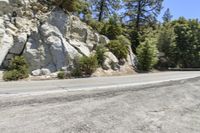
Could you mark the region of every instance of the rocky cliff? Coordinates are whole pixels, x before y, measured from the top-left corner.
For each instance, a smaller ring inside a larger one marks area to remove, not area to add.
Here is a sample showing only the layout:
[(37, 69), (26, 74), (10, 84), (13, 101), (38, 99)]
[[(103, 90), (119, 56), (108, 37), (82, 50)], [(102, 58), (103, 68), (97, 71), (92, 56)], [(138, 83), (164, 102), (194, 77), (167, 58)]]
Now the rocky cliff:
[[(9, 62), (14, 56), (19, 55), (23, 55), (29, 63), (30, 68), (30, 72), (35, 75), (39, 75), (42, 73), (46, 74), (57, 71), (64, 68), (67, 68), (73, 65), (73, 60), (78, 56), (88, 56), (95, 51), (96, 46), (101, 45), (106, 45), (110, 40), (106, 37), (97, 33), (84, 23), (77, 17), (65, 12), (61, 9), (56, 7), (50, 7), (45, 4), (41, 4), (35, 0), (0, 0), (0, 66), (4, 67), (8, 66)], [(117, 59), (111, 52), (107, 52), (107, 58), (104, 63), (108, 70), (110, 68), (107, 62), (112, 61), (118, 63)], [(130, 55), (128, 57), (128, 61), (129, 65), (133, 65), (134, 56), (130, 50)]]

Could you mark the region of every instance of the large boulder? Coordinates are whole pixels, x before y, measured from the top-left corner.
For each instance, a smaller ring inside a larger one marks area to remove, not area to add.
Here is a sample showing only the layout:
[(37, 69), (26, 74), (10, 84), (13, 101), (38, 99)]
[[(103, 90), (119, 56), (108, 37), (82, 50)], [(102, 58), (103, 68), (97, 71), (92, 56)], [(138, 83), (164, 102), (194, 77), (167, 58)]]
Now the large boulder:
[(64, 37), (68, 34), (70, 29), (69, 30), (70, 26), (70, 19), (69, 15), (66, 14), (62, 9), (58, 8), (56, 8), (49, 16), (47, 21), (49, 21), (47, 22), (53, 26), (57, 27), (61, 33), (63, 36), (64, 34)]
[(66, 54), (64, 48), (64, 46), (61, 39), (59, 37), (55, 36), (49, 36), (47, 39), (47, 45), (49, 45), (49, 51), (52, 56), (52, 61), (56, 67), (57, 70), (61, 69), (62, 67), (67, 65), (66, 62), (67, 58), (66, 60)]
[(69, 38), (69, 40), (76, 40), (78, 42), (82, 42), (83, 45), (87, 47), (90, 51), (94, 50), (94, 48), (98, 45), (104, 45), (108, 43), (109, 43), (109, 39), (106, 37), (102, 35), (100, 35), (91, 29), (91, 28), (81, 21), (80, 20), (78, 17), (72, 16), (70, 22), (71, 20), (70, 26), (70, 30), (68, 34), (67, 33), (67, 38)]
[(88, 48), (86, 43), (78, 41), (79, 40), (72, 39), (74, 40), (69, 40), (69, 42), (73, 47), (77, 49), (79, 53), (85, 56), (90, 56), (90, 52), (89, 48)]
[(129, 46), (129, 53), (127, 57), (127, 61), (128, 65), (132, 66), (136, 68), (137, 62), (137, 58), (135, 54), (133, 52), (131, 48), (131, 46)]
[(49, 64), (54, 63), (52, 64), (56, 65), (57, 70), (59, 70), (63, 67), (70, 64), (75, 57), (79, 55), (78, 51), (73, 47), (69, 44), (63, 36), (63, 35), (57, 27), (47, 23), (46, 23), (41, 26), (41, 36), (44, 43), (44, 44), (50, 49), (46, 51), (49, 51), (52, 58), (51, 62), (47, 63)]
[(0, 0), (0, 16), (5, 15), (3, 14), (13, 13), (11, 12), (15, 11), (19, 14), (22, 15), (18, 12), (20, 11), (20, 7), (28, 7), (28, 5), (32, 4), (30, 3), (35, 3), (38, 1), (36, 0)]
[(25, 46), (27, 39), (27, 34), (25, 33), (21, 33), (15, 37), (14, 38), (14, 44), (10, 50), (9, 49), (9, 53), (19, 55), (24, 52), (23, 51), (23, 50)]
[(26, 59), (29, 65), (30, 69), (30, 71), (36, 70), (42, 68), (40, 67), (44, 66), (44, 49), (42, 45), (41, 46), (41, 41), (40, 34), (36, 26), (35, 29), (32, 30), (31, 33), (30, 37), (29, 37), (24, 50), (24, 56)]
[(32, 31), (32, 33), (26, 45), (26, 48), (24, 54), (28, 61), (31, 67), (30, 66), (30, 71), (32, 71), (37, 70), (42, 68), (46, 68), (53, 72), (60, 70), (62, 67), (70, 65), (74, 58), (79, 55), (78, 51), (67, 42), (63, 35), (57, 27), (52, 25), (48, 23), (45, 23), (40, 26), (34, 31)]
[(109, 52), (105, 52), (105, 56), (106, 58), (103, 63), (103, 69), (107, 70), (110, 69), (116, 69), (114, 70), (118, 69), (118, 65), (119, 61), (115, 55), (113, 53)]
[(10, 5), (8, 4), (10, 4), (9, 1), (10, 0), (0, 0), (0, 16), (1, 16), (9, 12), (10, 9)]
[(0, 57), (0, 66), (1, 66), (9, 50), (13, 45), (14, 43), (13, 44), (14, 40), (13, 42), (13, 36), (7, 32), (6, 33), (6, 29), (4, 25), (4, 20), (1, 16), (0, 19), (0, 54), (1, 52)]

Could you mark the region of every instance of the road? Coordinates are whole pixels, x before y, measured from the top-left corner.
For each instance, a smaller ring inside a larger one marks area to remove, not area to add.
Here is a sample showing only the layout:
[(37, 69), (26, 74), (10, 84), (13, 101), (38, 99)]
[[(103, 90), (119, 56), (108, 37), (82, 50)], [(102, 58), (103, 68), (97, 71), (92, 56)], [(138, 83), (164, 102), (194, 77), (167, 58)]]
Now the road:
[(183, 79), (196, 77), (200, 75), (200, 71), (195, 71), (191, 72), (166, 72), (160, 73), (142, 74), (126, 76), (106, 77), (98, 77), (92, 78), (78, 79), (58, 80), (37, 81), (28, 81), (8, 82), (0, 82), (0, 94), (11, 94), (30, 93), (30, 94), (37, 93), (60, 92), (64, 91), (83, 90), (102, 89), (107, 88), (105, 89), (111, 88), (115, 88), (130, 87), (134, 86), (147, 84), (156, 83), (167, 81)]
[[(82, 133), (163, 133), (200, 133), (200, 81), (200, 72), (167, 72), (163, 73), (145, 74), (132, 76), (112, 77), (97, 78), (55, 81), (13, 82), (0, 82), (0, 132), (3, 133)], [(91, 88), (88, 90), (85, 88)]]

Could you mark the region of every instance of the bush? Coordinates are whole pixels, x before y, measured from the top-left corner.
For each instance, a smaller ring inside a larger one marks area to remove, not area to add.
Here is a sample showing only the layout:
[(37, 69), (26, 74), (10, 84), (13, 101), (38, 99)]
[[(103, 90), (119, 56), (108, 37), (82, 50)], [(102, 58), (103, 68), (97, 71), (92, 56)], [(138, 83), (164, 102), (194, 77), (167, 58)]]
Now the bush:
[(13, 58), (8, 68), (8, 71), (5, 71), (3, 77), (3, 78), (5, 81), (16, 80), (27, 78), (29, 76), (28, 71), (28, 65), (24, 57), (22, 56), (17, 56)]
[(122, 59), (126, 59), (129, 51), (128, 46), (127, 44), (122, 41), (124, 40), (118, 40), (120, 39), (116, 40), (113, 40), (109, 42), (111, 43), (107, 44), (108, 49), (120, 60)]
[(5, 71), (3, 74), (3, 78), (5, 81), (18, 80), (18, 78), (19, 72), (16, 70), (12, 70), (10, 71)]
[(52, 4), (56, 5), (70, 12), (78, 12), (82, 10), (85, 6), (85, 3), (80, 0), (53, 0), (53, 3)]
[(105, 54), (106, 50), (107, 49), (103, 46), (97, 46), (96, 51), (96, 55), (99, 67), (100, 66), (102, 66), (106, 58)]
[(119, 40), (121, 44), (128, 46), (132, 45), (131, 44), (130, 40), (124, 36), (122, 35), (118, 36), (117, 35), (117, 40)]
[(92, 27), (92, 29), (98, 32), (99, 34), (104, 26), (104, 23), (102, 22), (97, 21), (93, 19), (89, 19), (87, 23), (88, 25)]
[(113, 40), (117, 38), (117, 36), (121, 35), (123, 33), (123, 29), (121, 25), (117, 23), (117, 18), (111, 17), (108, 23), (104, 24), (104, 25), (100, 33), (106, 36), (110, 39)]
[(152, 69), (155, 64), (156, 66), (157, 60), (158, 62), (158, 58), (157, 55), (158, 51), (155, 44), (157, 44), (153, 41), (147, 40), (145, 42), (138, 46), (138, 48), (136, 49), (138, 61), (138, 68), (143, 71), (148, 71)]
[(57, 75), (58, 79), (65, 79), (66, 78), (65, 73), (64, 71), (60, 71)]
[(93, 55), (89, 57), (85, 56), (81, 57), (77, 59), (76, 59), (74, 64), (75, 66), (74, 70), (72, 70), (72, 76), (78, 77), (87, 76), (91, 76), (92, 73), (95, 72), (98, 66), (98, 63), (96, 55)]

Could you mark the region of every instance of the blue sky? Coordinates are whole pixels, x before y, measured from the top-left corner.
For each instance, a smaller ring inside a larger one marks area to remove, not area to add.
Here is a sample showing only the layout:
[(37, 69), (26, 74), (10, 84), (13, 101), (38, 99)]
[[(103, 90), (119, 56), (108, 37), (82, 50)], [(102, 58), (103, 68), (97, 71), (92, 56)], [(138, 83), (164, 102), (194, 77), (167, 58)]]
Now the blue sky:
[(200, 0), (164, 0), (163, 7), (164, 7), (162, 11), (160, 17), (159, 15), (159, 20), (162, 20), (163, 13), (165, 12), (167, 8), (169, 8), (172, 15), (173, 15), (173, 19), (176, 19), (182, 16), (183, 16), (188, 19), (196, 18), (200, 19)]

